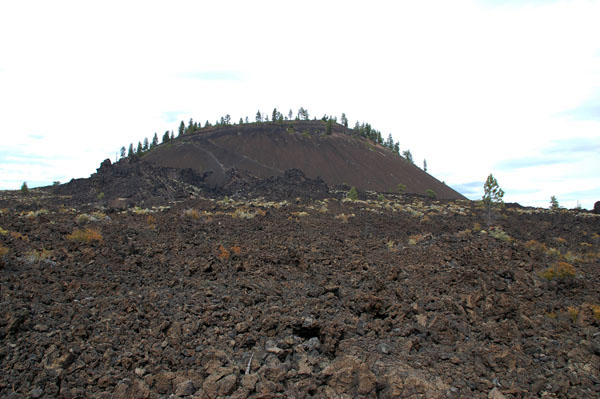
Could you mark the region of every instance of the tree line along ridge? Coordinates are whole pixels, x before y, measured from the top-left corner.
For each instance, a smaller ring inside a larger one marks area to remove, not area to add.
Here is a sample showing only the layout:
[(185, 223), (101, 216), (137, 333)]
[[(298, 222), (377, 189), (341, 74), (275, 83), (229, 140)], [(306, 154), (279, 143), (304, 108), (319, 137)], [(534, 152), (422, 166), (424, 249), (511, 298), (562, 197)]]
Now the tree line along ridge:
[[(232, 126), (236, 124), (228, 113), (216, 121), (212, 125), (207, 119), (204, 125), (190, 118), (188, 123), (181, 121), (178, 127), (176, 137), (172, 129), (165, 131), (159, 143), (159, 134), (155, 132), (151, 140), (146, 137), (135, 146), (131, 142), (128, 147), (122, 146), (119, 152), (120, 158), (131, 157), (135, 155), (142, 156), (159, 145), (167, 143), (171, 140), (215, 126)], [(365, 138), (390, 150), (410, 163), (415, 164), (409, 148), (401, 152), (399, 142), (393, 140), (391, 132), (385, 140), (380, 131), (372, 127), (370, 123), (356, 121), (355, 125), (351, 130), (352, 135)], [(255, 123), (297, 121), (311, 121), (308, 111), (301, 106), (294, 118), (292, 109), (285, 116), (274, 107), (269, 120), (269, 114), (257, 111), (254, 121), (250, 121), (248, 117), (240, 118), (236, 125), (245, 125)], [(348, 128), (348, 118), (343, 112), (338, 123), (337, 116), (324, 115), (320, 118), (325, 124), (325, 135), (331, 135), (335, 124)], [(427, 161), (423, 160), (423, 170), (427, 172)], [(313, 116), (314, 121), (319, 120)]]

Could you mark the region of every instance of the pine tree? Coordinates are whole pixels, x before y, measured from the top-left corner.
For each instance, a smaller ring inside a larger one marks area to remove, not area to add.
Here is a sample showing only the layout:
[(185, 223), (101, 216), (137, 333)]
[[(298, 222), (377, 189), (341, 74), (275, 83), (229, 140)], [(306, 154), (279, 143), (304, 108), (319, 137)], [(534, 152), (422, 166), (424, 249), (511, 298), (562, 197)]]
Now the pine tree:
[(179, 126), (178, 133), (178, 137), (184, 135), (185, 131), (185, 125), (183, 121), (182, 120)]
[(127, 157), (131, 158), (134, 154), (133, 144), (131, 142), (128, 149), (128, 152)]
[(275, 121), (279, 119), (279, 113), (276, 108), (274, 108), (272, 114), (272, 121)]
[(411, 153), (410, 150), (405, 150), (403, 153), (404, 158), (409, 162), (412, 164), (414, 164), (413, 158)]
[(148, 150), (149, 148), (149, 142), (148, 138), (144, 138), (143, 143), (143, 148), (142, 148), (144, 152)]
[(256, 116), (256, 122), (262, 122), (262, 116), (260, 112), (261, 111), (257, 111)]
[(121, 147), (120, 152), (120, 158), (125, 158), (126, 154), (126, 149), (123, 145), (123, 147)]
[(326, 133), (327, 135), (331, 135), (332, 133), (333, 124), (333, 120), (330, 118), (328, 118), (326, 124)]
[(241, 125), (245, 122), (243, 120), (240, 116), (239, 123), (237, 124)]
[(346, 113), (342, 113), (341, 118), (341, 124), (346, 128), (348, 128), (348, 120), (345, 114)]
[(140, 156), (142, 154), (143, 150), (142, 143), (140, 142), (138, 142), (136, 153), (136, 155)]
[(307, 110), (302, 107), (301, 106), (298, 112), (298, 119), (303, 120), (309, 120), (309, 114)]
[(353, 201), (359, 200), (358, 199), (358, 193), (356, 187), (352, 186), (348, 193), (347, 194), (347, 198), (348, 198)]
[(386, 139), (385, 145), (386, 147), (392, 150), (394, 146), (394, 142), (391, 133), (388, 136), (387, 141)]
[(291, 108), (288, 113), (288, 118), (290, 121), (293, 117), (293, 112)]
[(400, 153), (399, 142), (396, 142), (393, 149), (396, 154), (400, 155)]
[(163, 134), (162, 141), (163, 144), (168, 142), (170, 139), (169, 132), (168, 130)]
[(560, 208), (559, 203), (556, 197), (556, 196), (552, 195), (550, 201), (550, 210), (554, 210), (554, 211), (559, 209)]
[(427, 171), (427, 163), (425, 159), (424, 158), (423, 165), (423, 169), (426, 173)]
[(482, 203), (483, 201), (488, 226), (490, 226), (492, 222), (494, 208), (502, 206), (503, 201), (504, 191), (500, 188), (496, 179), (495, 179), (491, 173), (486, 180), (484, 187), (484, 195), (482, 198)]
[(151, 143), (150, 148), (152, 148), (156, 147), (159, 143), (157, 133), (155, 132)]

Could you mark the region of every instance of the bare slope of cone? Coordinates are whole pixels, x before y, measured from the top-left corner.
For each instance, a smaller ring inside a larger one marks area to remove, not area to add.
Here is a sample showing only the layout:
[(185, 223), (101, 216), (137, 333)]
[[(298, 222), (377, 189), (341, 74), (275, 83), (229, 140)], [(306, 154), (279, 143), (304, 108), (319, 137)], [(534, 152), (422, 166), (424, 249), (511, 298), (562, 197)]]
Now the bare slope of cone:
[(426, 194), (427, 190), (433, 190), (440, 199), (464, 199), (462, 195), (388, 149), (362, 137), (353, 136), (352, 131), (336, 124), (330, 134), (326, 134), (326, 124), (321, 121), (287, 121), (279, 123), (258, 123), (213, 127), (178, 138), (158, 147), (145, 155), (144, 159), (162, 166), (180, 168), (192, 168), (201, 172), (212, 171), (211, 182), (217, 185), (227, 181), (226, 171), (233, 168), (248, 172), (259, 177), (282, 175), (286, 170), (294, 168), (302, 170), (309, 178), (321, 177), (330, 185), (346, 184), (364, 190), (387, 192), (396, 191), (399, 183), (405, 185), (408, 193)]

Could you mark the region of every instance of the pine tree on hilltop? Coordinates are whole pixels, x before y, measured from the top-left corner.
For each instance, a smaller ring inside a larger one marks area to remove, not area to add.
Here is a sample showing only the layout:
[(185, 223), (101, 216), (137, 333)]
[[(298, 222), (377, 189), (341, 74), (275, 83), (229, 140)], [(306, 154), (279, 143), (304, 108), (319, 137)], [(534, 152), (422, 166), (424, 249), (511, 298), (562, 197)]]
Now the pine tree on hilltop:
[(167, 129), (163, 135), (162, 139), (162, 143), (167, 143), (170, 139), (169, 132)]
[(129, 158), (133, 156), (134, 154), (133, 144), (131, 142), (128, 149), (127, 157), (128, 156)]
[(120, 158), (125, 158), (126, 154), (126, 149), (123, 145), (123, 147), (121, 147), (120, 152)]
[(326, 135), (330, 135), (332, 134), (333, 124), (333, 119), (329, 118), (326, 123)]
[(159, 144), (157, 133), (155, 132), (151, 143), (150, 146), (151, 149), (155, 147)]
[(342, 113), (341, 118), (341, 124), (346, 128), (348, 128), (348, 120), (345, 113)]
[(182, 136), (185, 132), (185, 125), (183, 121), (182, 120), (179, 126), (178, 133), (178, 137)]

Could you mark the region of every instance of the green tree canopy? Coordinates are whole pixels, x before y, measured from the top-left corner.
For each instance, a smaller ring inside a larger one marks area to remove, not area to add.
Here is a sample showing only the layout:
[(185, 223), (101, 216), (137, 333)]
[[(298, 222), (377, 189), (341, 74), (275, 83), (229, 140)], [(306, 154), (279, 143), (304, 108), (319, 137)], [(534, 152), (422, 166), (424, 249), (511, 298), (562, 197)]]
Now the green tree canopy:
[(178, 136), (180, 136), (184, 135), (185, 131), (185, 125), (183, 121), (181, 121), (178, 130)]

